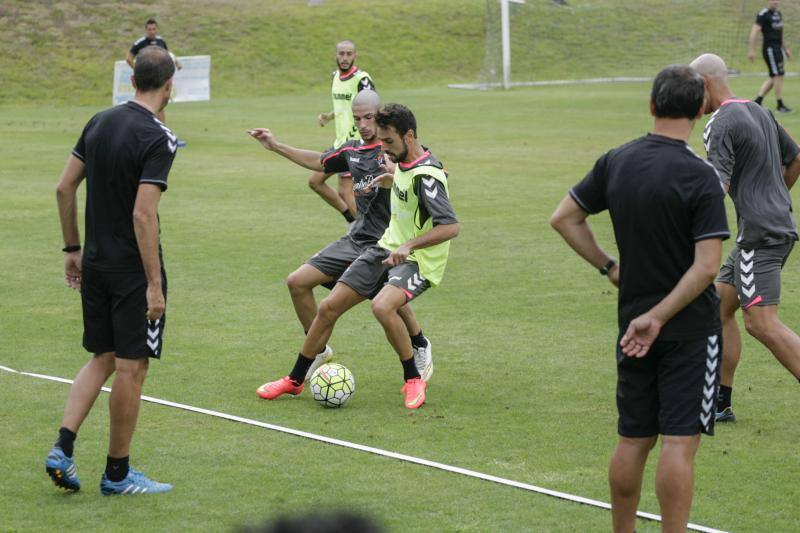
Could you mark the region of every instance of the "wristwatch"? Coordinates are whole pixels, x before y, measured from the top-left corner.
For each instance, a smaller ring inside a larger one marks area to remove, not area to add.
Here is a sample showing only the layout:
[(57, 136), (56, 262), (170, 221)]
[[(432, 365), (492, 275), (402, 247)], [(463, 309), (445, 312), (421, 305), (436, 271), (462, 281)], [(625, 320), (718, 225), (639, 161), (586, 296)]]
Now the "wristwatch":
[(68, 245), (66, 246), (61, 250), (65, 253), (69, 253), (76, 252), (81, 250), (81, 246), (79, 244), (77, 245)]
[(617, 264), (615, 259), (611, 258), (604, 266), (598, 269), (600, 274), (604, 276), (607, 276), (612, 268)]

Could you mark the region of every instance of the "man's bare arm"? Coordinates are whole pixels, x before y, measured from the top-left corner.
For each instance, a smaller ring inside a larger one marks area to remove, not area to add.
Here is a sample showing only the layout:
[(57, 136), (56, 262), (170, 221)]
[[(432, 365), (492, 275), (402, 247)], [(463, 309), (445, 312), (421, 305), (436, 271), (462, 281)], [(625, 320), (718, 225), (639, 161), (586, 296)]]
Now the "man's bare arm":
[(147, 316), (149, 320), (159, 319), (163, 314), (165, 307), (165, 301), (163, 293), (161, 271), (161, 263), (159, 255), (159, 238), (158, 207), (162, 190), (157, 184), (141, 183), (139, 187), (134, 207), (133, 216), (134, 228), (138, 246), (148, 284), (147, 293), (147, 301), (148, 305)]
[(266, 149), (274, 152), (307, 169), (320, 172), (324, 171), (324, 166), (321, 161), (322, 152), (313, 151), (297, 148), (278, 142), (270, 130), (265, 128), (252, 128), (247, 133), (252, 137), (260, 142)]

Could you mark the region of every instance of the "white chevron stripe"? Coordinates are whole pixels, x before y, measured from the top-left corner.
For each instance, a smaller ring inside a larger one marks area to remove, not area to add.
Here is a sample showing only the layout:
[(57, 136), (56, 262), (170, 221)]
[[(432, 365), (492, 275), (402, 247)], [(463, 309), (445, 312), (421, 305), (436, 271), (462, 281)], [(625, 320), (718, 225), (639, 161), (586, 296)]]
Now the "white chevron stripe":
[(711, 415), (710, 413), (706, 414), (701, 414), (700, 419), (703, 426), (707, 428), (709, 424)]
[(174, 154), (177, 148), (177, 144), (169, 141), (167, 143), (169, 151)]
[(434, 199), (438, 196), (438, 189), (433, 189), (433, 191), (431, 191), (427, 189), (425, 189), (425, 193), (429, 198)]
[(708, 337), (708, 341), (710, 345), (714, 345), (717, 343), (718, 337), (717, 335), (713, 335)]
[(704, 387), (703, 391), (704, 395), (705, 398), (709, 399), (713, 399), (714, 393), (714, 387)]
[(741, 281), (746, 285), (751, 285), (754, 279), (754, 273), (750, 273), (749, 276), (745, 276), (744, 274), (740, 274)]
[(749, 298), (754, 294), (756, 288), (754, 284), (753, 286), (749, 288), (745, 287), (742, 288), (742, 292)]
[(741, 270), (745, 273), (750, 273), (751, 269), (752, 271), (753, 265), (754, 264), (752, 261), (748, 263), (742, 261), (741, 260), (740, 265)]
[(743, 257), (745, 261), (750, 261), (752, 258), (754, 254), (755, 250), (748, 251), (742, 250), (741, 252), (741, 256)]
[(430, 188), (434, 188), (433, 187), (436, 181), (435, 178), (422, 178), (422, 181), (426, 187)]
[(709, 372), (713, 373), (717, 370), (716, 369), (718, 363), (718, 359), (714, 358), (713, 359), (709, 358), (707, 361), (707, 367)]
[(710, 412), (711, 408), (713, 405), (713, 399), (707, 399), (709, 400), (704, 400), (702, 403), (703, 411), (706, 412)]
[(148, 329), (148, 337), (153, 340), (156, 340), (160, 332), (160, 328), (156, 328), (154, 329)]
[(715, 344), (716, 345), (708, 345), (707, 348), (707, 352), (710, 358), (715, 358), (719, 351), (719, 346)]
[(715, 376), (711, 374), (707, 373), (706, 372), (705, 381), (708, 386), (713, 386), (715, 381)]
[(147, 340), (147, 344), (150, 348), (152, 351), (156, 352), (159, 344), (157, 340), (155, 341)]

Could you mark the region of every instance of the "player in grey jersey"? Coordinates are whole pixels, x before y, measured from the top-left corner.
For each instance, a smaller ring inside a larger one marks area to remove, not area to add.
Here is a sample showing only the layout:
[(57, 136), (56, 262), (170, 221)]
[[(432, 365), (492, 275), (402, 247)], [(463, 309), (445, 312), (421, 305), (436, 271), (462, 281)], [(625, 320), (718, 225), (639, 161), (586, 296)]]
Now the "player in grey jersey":
[(725, 189), (730, 195), (736, 209), (738, 230), (736, 244), (721, 270), (716, 282), (717, 290), (721, 298), (721, 316), (723, 324), (723, 357), (717, 421), (735, 421), (731, 401), (734, 373), (741, 354), (741, 340), (735, 316), (738, 307), (742, 308), (747, 332), (761, 342), (796, 378), (800, 379), (800, 337), (779, 320), (777, 310), (780, 299), (780, 273), (798, 237), (789, 191), (800, 174), (800, 148), (769, 112), (754, 102), (734, 97), (727, 81), (727, 67), (722, 59), (712, 54), (703, 54), (691, 64), (706, 78), (708, 95), (705, 113), (712, 113), (704, 132), (704, 141), (709, 160), (719, 172)]

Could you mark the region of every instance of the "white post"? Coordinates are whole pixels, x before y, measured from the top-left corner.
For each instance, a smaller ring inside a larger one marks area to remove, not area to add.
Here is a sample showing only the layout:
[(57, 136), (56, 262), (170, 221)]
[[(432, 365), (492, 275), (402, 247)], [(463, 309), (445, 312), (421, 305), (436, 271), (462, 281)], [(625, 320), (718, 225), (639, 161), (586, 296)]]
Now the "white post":
[(503, 85), (504, 89), (508, 90), (511, 86), (510, 43), (510, 32), (509, 9), (509, 0), (500, 0), (501, 6), (501, 24), (502, 46)]

